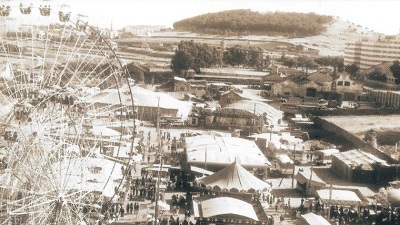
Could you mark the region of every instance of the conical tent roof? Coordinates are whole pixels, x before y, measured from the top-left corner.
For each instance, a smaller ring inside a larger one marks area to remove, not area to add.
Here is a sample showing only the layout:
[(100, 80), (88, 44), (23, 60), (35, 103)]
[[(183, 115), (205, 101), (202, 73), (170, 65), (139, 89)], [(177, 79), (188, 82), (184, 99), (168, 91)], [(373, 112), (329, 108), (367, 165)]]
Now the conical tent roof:
[(198, 181), (204, 184), (208, 187), (214, 189), (228, 190), (232, 191), (234, 190), (242, 192), (243, 191), (248, 191), (252, 190), (254, 191), (263, 190), (267, 190), (271, 185), (263, 181), (256, 177), (244, 168), (236, 161), (231, 164), (223, 169), (212, 175), (207, 177), (202, 178)]

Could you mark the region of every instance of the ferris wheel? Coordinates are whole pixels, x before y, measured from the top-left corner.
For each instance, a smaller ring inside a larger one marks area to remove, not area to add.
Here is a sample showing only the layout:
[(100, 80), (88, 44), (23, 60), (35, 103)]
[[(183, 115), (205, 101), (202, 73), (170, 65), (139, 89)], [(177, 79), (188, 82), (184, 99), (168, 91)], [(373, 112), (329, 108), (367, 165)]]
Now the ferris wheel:
[[(90, 224), (109, 215), (109, 206), (122, 198), (127, 176), (124, 166), (129, 165), (129, 161), (124, 164), (112, 159), (114, 153), (120, 151), (121, 145), (133, 150), (132, 128), (125, 122), (134, 117), (133, 97), (127, 72), (115, 52), (116, 46), (99, 28), (90, 25), (86, 16), (70, 14), (67, 6), (54, 6), (47, 0), (38, 5), (9, 1), (0, 2), (0, 27), (7, 27), (0, 38), (0, 101), (2, 106), (0, 110), (0, 142), (0, 224)], [(111, 155), (103, 151), (105, 145), (115, 146), (114, 151)], [(120, 120), (123, 114), (126, 121)], [(21, 17), (28, 18), (25, 23)]]

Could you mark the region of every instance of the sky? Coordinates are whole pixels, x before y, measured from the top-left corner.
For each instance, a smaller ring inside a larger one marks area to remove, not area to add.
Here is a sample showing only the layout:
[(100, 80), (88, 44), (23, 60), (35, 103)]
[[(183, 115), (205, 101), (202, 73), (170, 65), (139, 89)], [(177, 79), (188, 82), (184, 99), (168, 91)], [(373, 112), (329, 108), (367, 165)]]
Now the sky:
[(114, 28), (119, 29), (129, 25), (161, 25), (171, 27), (173, 23), (182, 19), (211, 12), (215, 12), (234, 9), (250, 9), (254, 11), (265, 12), (271, 11), (294, 12), (314, 12), (319, 14), (336, 16), (340, 18), (385, 34), (398, 34), (400, 31), (400, 13), (398, 13), (400, 6), (400, 0), (28, 0), (23, 2), (34, 2), (37, 4), (48, 4), (60, 6), (60, 4), (67, 4), (70, 11), (74, 14), (83, 14), (89, 16), (89, 21), (98, 26), (105, 27), (110, 27), (112, 22)]

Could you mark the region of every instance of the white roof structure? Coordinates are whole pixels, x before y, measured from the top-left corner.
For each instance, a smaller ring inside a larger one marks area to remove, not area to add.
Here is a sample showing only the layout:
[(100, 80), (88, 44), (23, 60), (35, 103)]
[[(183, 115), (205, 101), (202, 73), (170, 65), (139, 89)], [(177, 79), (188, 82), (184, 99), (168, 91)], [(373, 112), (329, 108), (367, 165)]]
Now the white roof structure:
[(159, 92), (156, 92), (142, 88), (138, 86), (131, 86), (131, 93), (128, 88), (117, 90), (119, 89), (105, 89), (100, 92), (93, 95), (89, 96), (84, 99), (85, 102), (90, 104), (99, 103), (103, 104), (112, 105), (132, 106), (132, 98), (135, 106), (151, 107), (157, 108), (158, 106), (163, 109), (177, 109), (178, 111), (176, 116), (180, 116), (186, 119), (191, 109), (192, 103), (178, 100), (167, 94)]
[(273, 146), (277, 149), (282, 150), (294, 151), (294, 149), (297, 151), (302, 151), (307, 150), (308, 147), (306, 146), (301, 138), (297, 138), (289, 133), (290, 132), (280, 132), (279, 134), (277, 133), (264, 133), (252, 135), (250, 137), (257, 139), (259, 138), (267, 140), (267, 146), (269, 142), (272, 142)]
[(252, 174), (244, 168), (236, 161), (230, 165), (212, 175), (205, 177), (200, 179), (199, 182), (204, 184), (208, 187), (212, 188), (218, 187), (222, 190), (237, 191), (237, 192), (248, 191), (253, 190), (253, 192), (257, 191), (261, 191), (268, 190), (271, 186), (271, 185), (259, 179)]
[(189, 164), (214, 165), (219, 165), (226, 166), (236, 161), (245, 167), (266, 167), (271, 166), (271, 164), (258, 147), (254, 141), (233, 137), (222, 137), (206, 135), (198, 135), (200, 136), (186, 137), (185, 139), (187, 156)]
[(293, 160), (286, 154), (280, 154), (276, 156), (277, 160), (284, 164), (294, 164)]
[(259, 116), (263, 115), (265, 112), (267, 122), (271, 125), (273, 124), (274, 125), (278, 124), (278, 121), (281, 121), (283, 117), (283, 111), (275, 109), (275, 108), (270, 105), (266, 103), (255, 100), (241, 100), (225, 106), (224, 109), (229, 109), (227, 108), (235, 109), (239, 109), (247, 111), (251, 113), (253, 113)]
[(241, 216), (258, 221), (258, 218), (254, 209), (252, 205), (248, 203), (238, 199), (227, 197), (220, 197), (218, 198), (214, 198), (206, 200), (201, 202), (201, 210), (200, 215), (206, 218), (223, 215), (237, 215)]
[(343, 162), (349, 167), (355, 167), (359, 166), (364, 170), (373, 170), (373, 164), (377, 163), (386, 164), (388, 163), (384, 160), (379, 158), (369, 153), (361, 151), (357, 149), (353, 149), (355, 150), (351, 150), (344, 152), (342, 152), (338, 154), (335, 154), (332, 156)]
[(90, 133), (96, 136), (107, 136), (105, 137), (120, 136), (121, 134), (121, 133), (115, 130), (108, 128), (104, 126), (93, 126), (93, 128), (89, 130)]
[(259, 77), (265, 76), (270, 74), (269, 72), (257, 71), (248, 69), (228, 68), (201, 68), (201, 73), (204, 74), (217, 74), (223, 76), (227, 76), (227, 75), (231, 76), (233, 75), (252, 76), (261, 76)]
[(336, 190), (324, 189), (320, 189), (322, 190), (317, 190), (317, 194), (319, 197), (324, 203), (328, 203), (329, 201), (333, 204), (349, 206), (350, 205), (357, 205), (363, 202), (361, 200), (355, 192), (347, 190)]
[(327, 220), (320, 215), (317, 215), (313, 213), (306, 213), (308, 214), (301, 215), (302, 219), (309, 225), (332, 225)]
[(123, 177), (121, 169), (123, 165), (103, 158), (81, 157), (75, 158), (67, 158), (62, 161), (53, 163), (54, 176), (60, 176), (65, 179), (66, 190), (79, 190), (85, 192), (97, 192), (102, 193), (103, 196), (108, 197), (114, 197), (114, 188), (119, 185)]
[(324, 149), (322, 150), (316, 150), (315, 152), (316, 154), (320, 154), (326, 156), (330, 156), (330, 155), (339, 153), (341, 152), (337, 149)]

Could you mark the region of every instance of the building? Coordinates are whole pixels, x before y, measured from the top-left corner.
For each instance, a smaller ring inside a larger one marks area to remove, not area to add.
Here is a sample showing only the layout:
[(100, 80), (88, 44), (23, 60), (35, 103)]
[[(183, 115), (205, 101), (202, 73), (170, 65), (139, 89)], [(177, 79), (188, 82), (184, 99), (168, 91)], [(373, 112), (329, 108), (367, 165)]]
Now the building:
[(337, 154), (332, 154), (332, 168), (335, 173), (344, 177), (353, 182), (376, 183), (380, 181), (382, 176), (380, 175), (382, 167), (388, 166), (387, 162), (369, 153), (364, 152), (356, 149), (357, 150), (351, 150)]
[(344, 61), (345, 65), (349, 65), (354, 63), (358, 65), (362, 69), (367, 69), (373, 66), (378, 65), (384, 62), (392, 62), (396, 60), (400, 59), (400, 38), (399, 34), (394, 36), (382, 36), (375, 40), (364, 39), (351, 43), (347, 43), (345, 49), (345, 54)]
[(368, 94), (368, 98), (369, 100), (386, 107), (390, 107), (395, 109), (399, 109), (400, 107), (400, 91), (383, 90), (370, 88), (368, 87), (363, 87), (363, 91)]
[(271, 92), (278, 96), (292, 96), (305, 97), (303, 96), (312, 97), (317, 97), (317, 91), (321, 91), (319, 90), (324, 86), (314, 81), (310, 80), (305, 76), (291, 76), (286, 79), (278, 83), (274, 84)]
[(164, 26), (156, 26), (140, 25), (137, 25), (133, 26), (128, 26), (124, 28), (124, 31), (132, 34), (136, 36), (151, 36), (152, 34), (152, 33), (160, 31), (167, 28)]
[(256, 71), (247, 69), (229, 68), (201, 68), (200, 74), (194, 74), (194, 79), (204, 79), (209, 81), (224, 82), (231, 82), (237, 84), (249, 84), (258, 85), (262, 84), (264, 77), (269, 75), (269, 72), (261, 71)]
[(187, 93), (191, 95), (193, 95), (198, 98), (201, 98), (207, 94), (207, 85), (208, 87), (207, 81), (203, 80), (187, 80), (183, 78), (175, 76), (174, 77), (174, 78), (161, 85), (157, 87), (156, 88), (157, 91), (174, 92), (180, 92)]
[(229, 104), (244, 100), (250, 100), (262, 102), (268, 101), (267, 100), (258, 95), (253, 94), (253, 93), (246, 90), (240, 89), (232, 89), (228, 91), (222, 93), (219, 99), (219, 104), (223, 107)]

